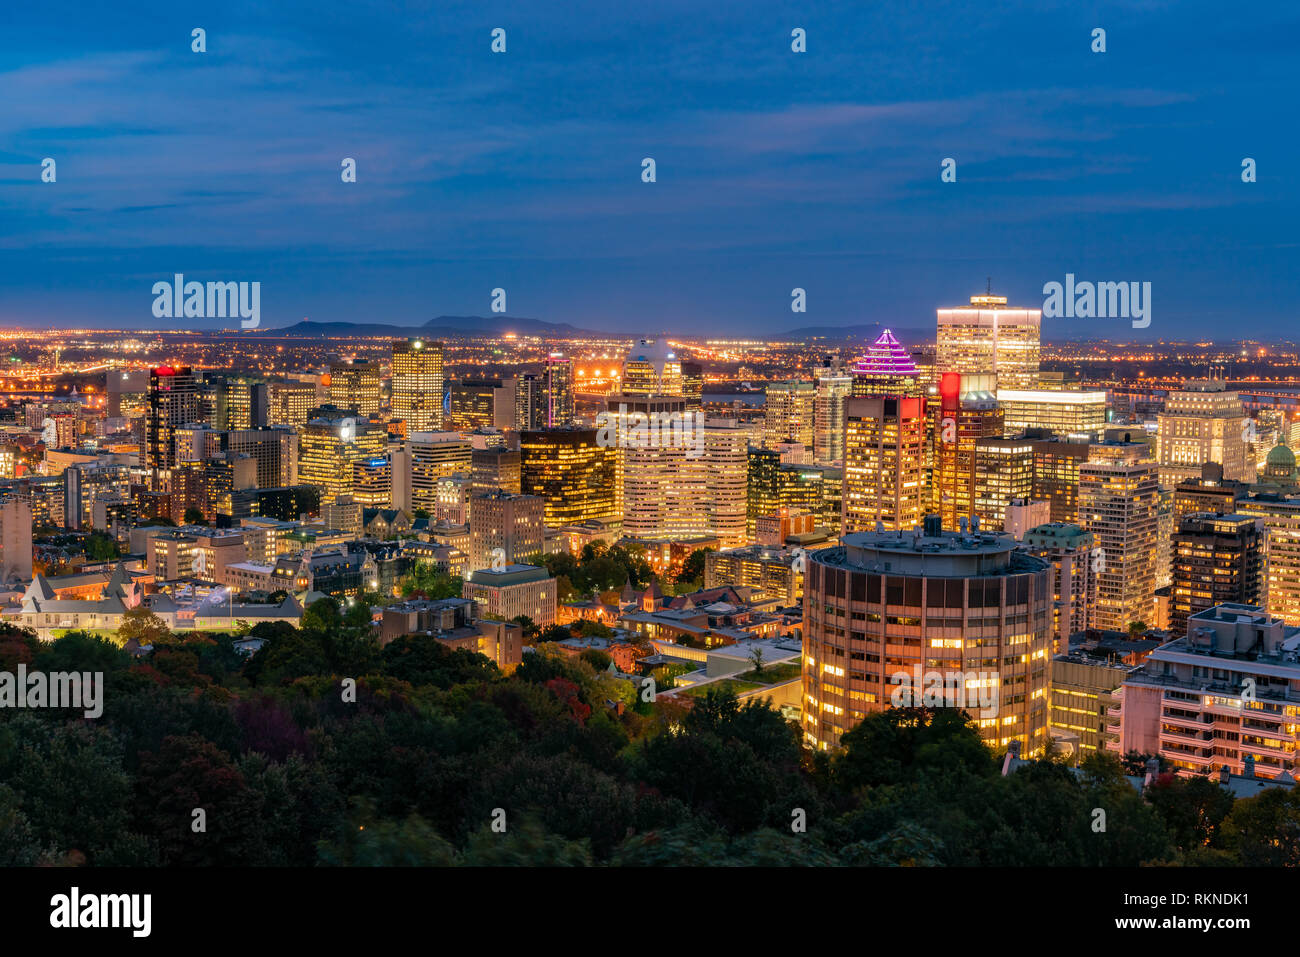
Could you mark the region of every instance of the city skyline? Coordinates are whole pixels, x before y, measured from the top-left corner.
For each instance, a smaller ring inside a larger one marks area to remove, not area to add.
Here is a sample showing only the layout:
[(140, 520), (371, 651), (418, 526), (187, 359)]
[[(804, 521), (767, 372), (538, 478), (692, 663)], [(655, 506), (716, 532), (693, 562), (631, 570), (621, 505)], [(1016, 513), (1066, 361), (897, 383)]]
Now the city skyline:
[[(964, 303), (992, 275), (994, 290), (1023, 308), (1041, 308), (1047, 283), (1080, 280), (1151, 283), (1151, 326), (1133, 330), (1125, 320), (1044, 318), (1043, 339), (1215, 337), (1242, 328), (1263, 339), (1292, 329), (1300, 287), (1294, 268), (1296, 192), (1287, 171), (1296, 133), (1277, 119), (1268, 90), (1288, 85), (1296, 15), (1268, 9), (1225, 23), (1210, 4), (1157, 4), (1084, 16), (1071, 4), (1014, 4), (998, 12), (946, 9), (942, 18), (895, 2), (864, 11), (759, 7), (702, 12), (683, 4), (658, 5), (634, 25), (592, 4), (559, 14), (511, 6), (353, 15), (339, 7), (293, 4), (270, 11), (180, 5), (161, 21), (76, 6), (84, 30), (75, 45), (37, 9), (14, 11), (16, 45), (0, 46), (0, 73), (13, 93), (0, 154), (0, 326), (175, 328), (151, 312), (153, 284), (180, 273), (201, 281), (260, 282), (262, 327), (283, 327), (301, 320), (420, 324), (440, 314), (490, 316), (494, 289), (506, 290), (506, 313), (605, 332), (778, 333), (809, 326), (925, 327), (936, 306)], [(807, 312), (790, 312), (793, 289), (805, 289)], [(507, 31), (506, 52), (491, 52), (493, 28)], [(656, 182), (641, 182), (644, 158), (656, 159)], [(192, 29), (205, 29), (205, 53), (191, 52)], [(1257, 181), (1242, 182), (1243, 159), (1257, 162)], [(343, 159), (356, 160), (356, 182), (342, 182)], [(46, 157), (57, 161), (57, 180), (41, 182)], [(956, 161), (956, 182), (942, 182), (942, 161)], [(792, 51), (792, 30), (805, 31), (806, 53)], [(1096, 28), (1106, 30), (1107, 50), (1092, 52)], [(193, 329), (220, 328), (219, 319), (194, 319)]]

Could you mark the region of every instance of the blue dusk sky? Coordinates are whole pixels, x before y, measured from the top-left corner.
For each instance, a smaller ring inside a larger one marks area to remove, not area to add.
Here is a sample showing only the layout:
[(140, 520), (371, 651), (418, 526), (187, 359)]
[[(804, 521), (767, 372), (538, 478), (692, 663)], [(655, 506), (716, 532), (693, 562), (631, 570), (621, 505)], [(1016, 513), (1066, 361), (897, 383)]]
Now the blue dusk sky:
[[(439, 314), (488, 314), (492, 288), (506, 289), (508, 313), (632, 335), (660, 332), (773, 333), (804, 326), (878, 322), (933, 329), (935, 310), (992, 287), (1018, 305), (1042, 306), (1044, 282), (1078, 280), (1151, 282), (1151, 326), (1135, 332), (1125, 320), (1044, 319), (1044, 336), (1300, 338), (1296, 96), (1300, 78), (1300, 8), (1293, 4), (1017, 2), (652, 3), (337, 2), (7, 3), (0, 38), (0, 326), (154, 328), (182, 325), (152, 316), (152, 285), (177, 273), (198, 281), (260, 281), (263, 326), (311, 320), (420, 324)], [(791, 288), (807, 289), (807, 313), (791, 313)], [(341, 182), (342, 158), (356, 158), (357, 183)], [(191, 52), (192, 28), (206, 29), (207, 53)], [(655, 158), (657, 182), (642, 183), (642, 158)], [(1242, 183), (1243, 158), (1257, 161), (1257, 183)], [(957, 182), (941, 183), (941, 161), (955, 159)], [(791, 51), (793, 28), (806, 30), (807, 53)], [(41, 182), (43, 158), (55, 159), (57, 182)], [(490, 51), (495, 27), (506, 30), (506, 53)], [(1095, 27), (1106, 29), (1106, 52), (1091, 52)], [(231, 326), (218, 320), (186, 320), (191, 329)]]

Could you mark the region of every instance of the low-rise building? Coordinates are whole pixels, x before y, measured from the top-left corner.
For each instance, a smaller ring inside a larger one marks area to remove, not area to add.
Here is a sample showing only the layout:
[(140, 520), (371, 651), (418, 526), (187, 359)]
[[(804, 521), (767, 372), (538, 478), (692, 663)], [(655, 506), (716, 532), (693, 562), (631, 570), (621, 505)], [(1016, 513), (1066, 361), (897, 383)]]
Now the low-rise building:
[(557, 604), (557, 582), (545, 568), (531, 565), (509, 564), (498, 568), (483, 568), (472, 571), (464, 584), (462, 595), (478, 602), (484, 616), (494, 616), (509, 621), (524, 615), (540, 628), (555, 623)]

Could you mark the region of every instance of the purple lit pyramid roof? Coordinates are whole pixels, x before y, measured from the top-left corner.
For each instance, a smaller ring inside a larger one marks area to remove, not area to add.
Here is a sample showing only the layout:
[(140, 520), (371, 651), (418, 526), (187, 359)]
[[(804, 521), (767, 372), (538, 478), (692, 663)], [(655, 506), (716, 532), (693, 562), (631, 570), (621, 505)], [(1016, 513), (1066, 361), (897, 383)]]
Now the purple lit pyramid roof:
[(867, 353), (859, 358), (852, 367), (852, 372), (856, 374), (873, 375), (901, 375), (916, 374), (918, 370), (908, 351), (893, 335), (889, 329), (885, 329), (872, 345), (868, 347)]

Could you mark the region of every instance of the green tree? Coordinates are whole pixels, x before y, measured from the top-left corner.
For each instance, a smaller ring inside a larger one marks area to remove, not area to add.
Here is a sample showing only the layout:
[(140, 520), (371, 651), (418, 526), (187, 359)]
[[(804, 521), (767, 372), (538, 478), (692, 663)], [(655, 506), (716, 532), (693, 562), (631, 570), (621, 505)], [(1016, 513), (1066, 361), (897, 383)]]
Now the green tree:
[(84, 539), (84, 549), (87, 559), (94, 561), (110, 561), (120, 556), (120, 551), (116, 540), (106, 532), (98, 531), (93, 531)]
[(684, 561), (682, 571), (676, 576), (676, 585), (702, 585), (705, 568), (706, 554), (715, 550), (710, 548), (695, 549)]

